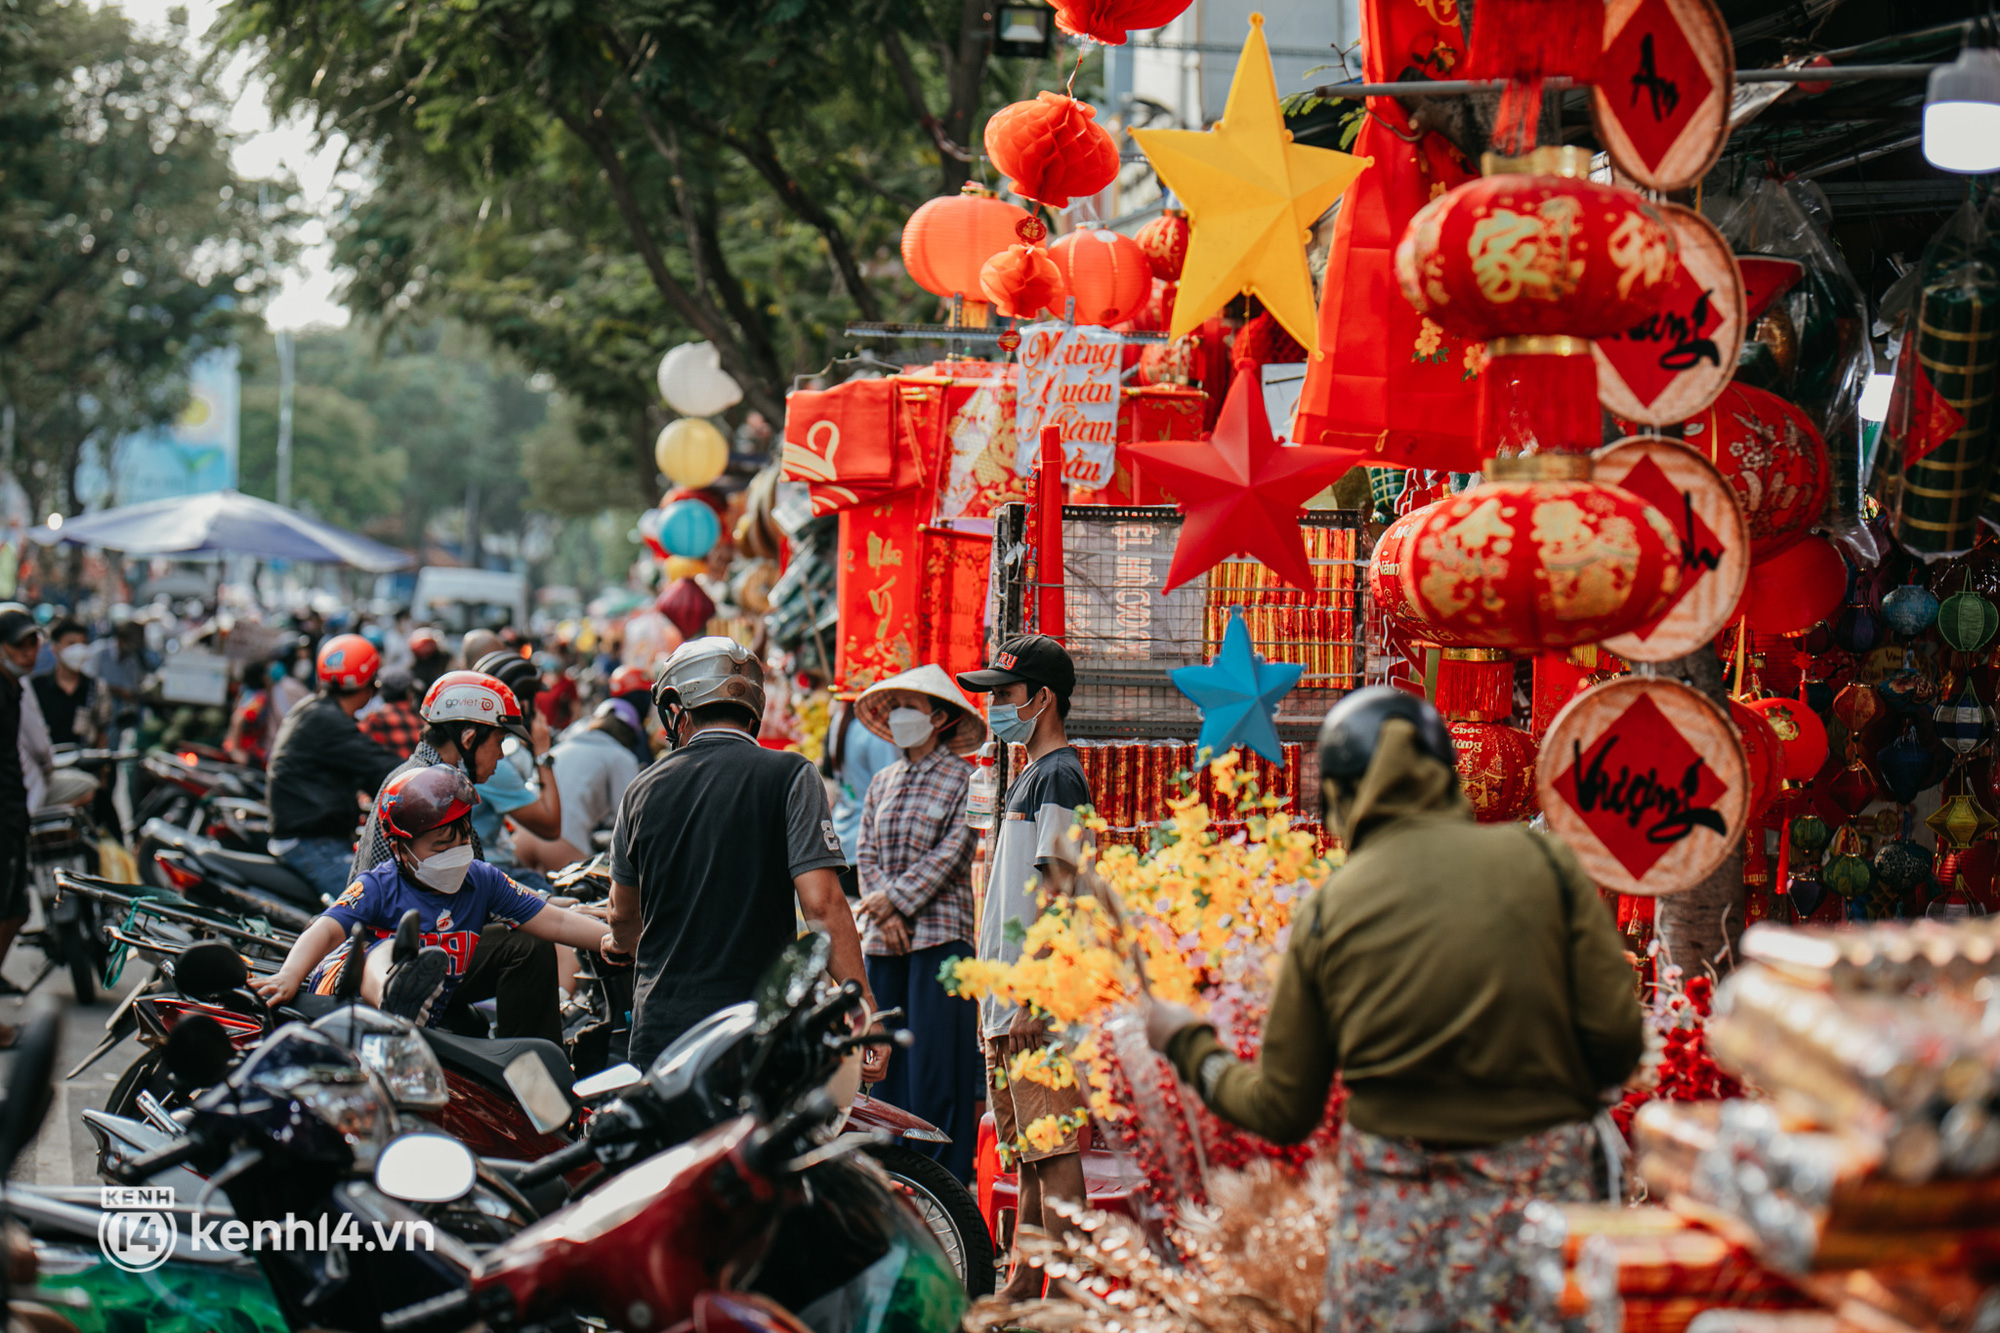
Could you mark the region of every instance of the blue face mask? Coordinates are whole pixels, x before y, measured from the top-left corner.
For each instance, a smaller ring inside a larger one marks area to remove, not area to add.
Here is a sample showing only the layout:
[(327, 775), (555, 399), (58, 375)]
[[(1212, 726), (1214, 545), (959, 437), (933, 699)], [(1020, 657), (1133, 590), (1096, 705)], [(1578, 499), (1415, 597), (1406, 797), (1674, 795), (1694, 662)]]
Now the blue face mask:
[(989, 707), (988, 722), (995, 737), (1005, 743), (1025, 743), (1032, 737), (1039, 714), (1023, 718), (1020, 713), (1020, 705), (1002, 705), (996, 704)]

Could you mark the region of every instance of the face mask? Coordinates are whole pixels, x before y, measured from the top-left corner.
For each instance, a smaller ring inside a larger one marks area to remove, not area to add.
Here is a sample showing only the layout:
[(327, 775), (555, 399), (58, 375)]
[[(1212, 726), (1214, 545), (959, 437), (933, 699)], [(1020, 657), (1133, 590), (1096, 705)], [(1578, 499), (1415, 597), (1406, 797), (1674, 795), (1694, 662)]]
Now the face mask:
[(470, 865), (475, 858), (472, 847), (468, 844), (438, 853), (419, 862), (413, 873), (418, 882), (435, 891), (446, 894), (455, 894), (462, 885)]
[(900, 748), (908, 749), (921, 744), (932, 736), (934, 729), (930, 714), (914, 708), (897, 708), (890, 711), (887, 719), (892, 742)]
[(0, 653), (0, 669), (4, 669), (9, 675), (17, 678), (26, 676), (32, 667), (23, 667), (15, 661), (10, 653)]
[(61, 664), (72, 670), (81, 670), (88, 659), (88, 644), (76, 643), (65, 646), (58, 655)]
[(1039, 714), (1024, 717), (1020, 713), (1020, 705), (996, 705), (989, 709), (988, 723), (996, 738), (1007, 743), (1025, 743), (1032, 737)]

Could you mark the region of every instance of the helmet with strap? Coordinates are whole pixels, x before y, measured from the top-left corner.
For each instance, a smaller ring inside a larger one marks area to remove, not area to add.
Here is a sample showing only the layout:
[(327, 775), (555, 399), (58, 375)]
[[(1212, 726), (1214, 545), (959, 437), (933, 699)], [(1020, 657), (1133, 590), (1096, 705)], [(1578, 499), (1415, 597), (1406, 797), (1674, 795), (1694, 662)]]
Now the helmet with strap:
[(728, 637), (708, 636), (686, 642), (670, 656), (653, 688), (653, 698), (671, 739), (677, 733), (678, 713), (689, 713), (714, 704), (733, 704), (746, 715), (747, 728), (754, 737), (760, 729), (765, 700), (762, 665), (754, 653)]
[(451, 765), (440, 764), (411, 770), (390, 780), (378, 804), (381, 827), (388, 836), (405, 841), (468, 816), (480, 800), (469, 778)]
[(319, 649), (316, 665), (320, 681), (335, 692), (348, 692), (365, 688), (374, 681), (381, 664), (381, 656), (374, 646), (358, 634), (346, 633), (329, 638)]
[(426, 722), (447, 725), (456, 723), (497, 727), (527, 741), (531, 740), (531, 734), (517, 699), (509, 688), (493, 676), (475, 671), (460, 670), (446, 673), (435, 681), (423, 700), (420, 712)]
[(530, 706), (535, 695), (540, 692), (542, 685), (539, 671), (531, 661), (512, 651), (500, 650), (482, 657), (473, 667), (475, 671), (487, 674), (501, 681), (525, 707)]

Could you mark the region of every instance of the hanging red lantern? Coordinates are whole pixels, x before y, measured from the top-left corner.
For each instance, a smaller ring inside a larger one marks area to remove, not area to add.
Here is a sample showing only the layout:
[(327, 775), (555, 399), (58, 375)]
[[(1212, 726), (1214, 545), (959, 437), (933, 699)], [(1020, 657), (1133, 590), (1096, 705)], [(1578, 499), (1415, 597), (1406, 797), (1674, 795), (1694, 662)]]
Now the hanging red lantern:
[(1039, 246), (1021, 243), (1009, 247), (987, 260), (980, 273), (980, 289), (1002, 316), (1033, 319), (1044, 311), (1059, 312), (1064, 304), (1065, 291), (1060, 271), (1045, 249)]
[(901, 252), (906, 269), (920, 288), (940, 297), (962, 296), (978, 310), (968, 311), (967, 324), (983, 325), (986, 309), (979, 274), (988, 259), (1024, 238), (1017, 228), (1032, 221), (1028, 212), (971, 183), (957, 195), (934, 198), (919, 207), (908, 219), (902, 231)]
[(1095, 108), (1068, 96), (1043, 90), (1035, 99), (1006, 105), (989, 118), (984, 133), (985, 150), (996, 168), (1008, 176), (1015, 194), (1053, 208), (1066, 208), (1073, 198), (1094, 195), (1111, 184), (1119, 169), (1119, 152), (1111, 135), (1095, 122)]
[(1748, 762), (1751, 780), (1750, 820), (1754, 822), (1780, 793), (1786, 773), (1784, 752), (1778, 735), (1762, 714), (1748, 707), (1742, 700), (1730, 699), (1730, 715), (1741, 739)]
[(1588, 482), (1588, 459), (1545, 455), (1521, 460), (1498, 474), (1501, 478), (1440, 502), (1406, 538), (1407, 556), (1400, 560), (1404, 600), (1440, 642), (1528, 651), (1588, 644), (1638, 628), (1660, 614), (1679, 590), (1682, 551), (1677, 535), (1660, 511), (1623, 488)]
[(1684, 424), (1684, 443), (1710, 458), (1736, 491), (1748, 521), (1755, 559), (1763, 561), (1801, 540), (1823, 510), (1830, 488), (1830, 467), (1823, 439), (1804, 412), (1777, 395), (1733, 381), (1711, 407)]
[(1191, 235), (1191, 228), (1187, 213), (1179, 209), (1167, 209), (1158, 217), (1141, 227), (1133, 238), (1151, 262), (1155, 276), (1168, 283), (1177, 283), (1181, 276)]
[(1365, 574), (1370, 607), (1389, 618), (1393, 633), (1428, 642), (1450, 642), (1439, 638), (1436, 628), (1427, 621), (1405, 593), (1404, 574), (1412, 554), (1414, 534), (1444, 502), (1439, 501), (1416, 509), (1392, 522), (1378, 540)]
[(1825, 764), (1829, 753), (1829, 744), (1825, 725), (1807, 704), (1799, 700), (1780, 696), (1746, 701), (1745, 707), (1761, 716), (1777, 736), (1784, 753), (1784, 782), (1788, 787), (1811, 782)]
[(1743, 610), (1753, 628), (1760, 632), (1788, 636), (1802, 635), (1837, 611), (1845, 596), (1849, 572), (1847, 564), (1833, 543), (1825, 538), (1811, 535), (1754, 563), (1746, 587)]
[(1103, 228), (1086, 228), (1068, 234), (1050, 245), (1050, 254), (1063, 274), (1067, 292), (1075, 300), (1074, 323), (1108, 326), (1130, 317), (1143, 306), (1151, 294), (1153, 273), (1150, 261), (1132, 238)]
[(1465, 793), (1479, 823), (1511, 822), (1529, 817), (1536, 808), (1535, 776), (1538, 745), (1526, 732), (1495, 722), (1453, 721), (1447, 724), (1457, 752), (1457, 770)]
[(1129, 30), (1157, 28), (1170, 22), (1188, 8), (1192, 0), (1053, 0), (1056, 24), (1062, 31), (1109, 45), (1124, 45)]

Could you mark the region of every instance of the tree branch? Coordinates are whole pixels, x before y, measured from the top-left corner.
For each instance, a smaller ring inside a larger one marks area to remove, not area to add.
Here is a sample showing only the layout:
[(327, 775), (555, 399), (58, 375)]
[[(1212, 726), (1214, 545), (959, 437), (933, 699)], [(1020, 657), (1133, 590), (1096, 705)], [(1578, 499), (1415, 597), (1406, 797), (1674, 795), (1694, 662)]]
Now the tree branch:
[(900, 34), (893, 28), (887, 28), (884, 37), (884, 47), (892, 70), (904, 96), (919, 124), (930, 135), (942, 161), (953, 160), (970, 164), (972, 154), (945, 134), (942, 124), (929, 110), (921, 81)]
[(863, 319), (874, 322), (883, 319), (879, 302), (863, 275), (846, 234), (835, 219), (785, 170), (767, 130), (760, 128), (748, 137), (728, 131), (726, 140), (763, 177), (795, 215), (819, 232), (828, 245), (831, 257)]

